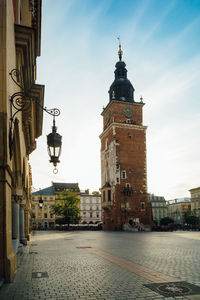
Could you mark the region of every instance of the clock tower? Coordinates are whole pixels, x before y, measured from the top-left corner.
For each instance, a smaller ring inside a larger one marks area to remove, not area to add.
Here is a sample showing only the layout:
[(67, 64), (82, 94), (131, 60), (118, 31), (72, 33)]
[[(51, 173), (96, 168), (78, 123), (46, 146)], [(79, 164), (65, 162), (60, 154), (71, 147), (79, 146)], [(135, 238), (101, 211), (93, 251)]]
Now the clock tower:
[(141, 97), (139, 102), (134, 100), (134, 88), (131, 83), (127, 78), (127, 72), (126, 65), (122, 60), (122, 56), (121, 43), (118, 50), (119, 60), (115, 66), (115, 78), (109, 90), (109, 102), (102, 112), (103, 120), (103, 131), (100, 136), (101, 142), (101, 185), (103, 216), (103, 228), (106, 230), (121, 230), (124, 224), (128, 224), (142, 228), (146, 226), (152, 225), (152, 215), (150, 205), (148, 201), (147, 186), (146, 159), (146, 131), (147, 127), (143, 125), (143, 108), (144, 104)]

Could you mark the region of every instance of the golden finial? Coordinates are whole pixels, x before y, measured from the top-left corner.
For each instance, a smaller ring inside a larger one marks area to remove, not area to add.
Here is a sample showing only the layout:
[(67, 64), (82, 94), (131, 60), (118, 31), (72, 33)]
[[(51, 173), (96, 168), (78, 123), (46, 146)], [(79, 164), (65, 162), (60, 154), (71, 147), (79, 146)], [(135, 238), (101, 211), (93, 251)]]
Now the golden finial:
[(117, 38), (119, 41), (119, 49), (118, 53), (120, 61), (121, 61), (123, 52), (121, 49), (121, 45), (120, 36)]

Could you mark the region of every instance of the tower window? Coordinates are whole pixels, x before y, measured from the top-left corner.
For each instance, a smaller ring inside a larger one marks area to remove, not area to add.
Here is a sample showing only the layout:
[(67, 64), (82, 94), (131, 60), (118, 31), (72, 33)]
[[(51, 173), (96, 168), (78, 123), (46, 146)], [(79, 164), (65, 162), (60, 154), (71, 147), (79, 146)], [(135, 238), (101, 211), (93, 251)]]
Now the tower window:
[(111, 201), (111, 190), (108, 190), (108, 201)]
[(126, 183), (126, 188), (129, 189), (130, 188), (130, 184), (128, 183)]
[(119, 183), (119, 178), (117, 176), (116, 181), (117, 179), (117, 183)]
[(126, 170), (122, 171), (122, 176), (121, 174), (123, 180), (124, 179), (126, 178), (126, 171), (124, 171)]
[(141, 210), (144, 210), (145, 208), (145, 202), (141, 202)]
[(108, 150), (108, 139), (106, 139), (105, 146), (105, 150)]
[(105, 191), (103, 191), (103, 202), (105, 202)]

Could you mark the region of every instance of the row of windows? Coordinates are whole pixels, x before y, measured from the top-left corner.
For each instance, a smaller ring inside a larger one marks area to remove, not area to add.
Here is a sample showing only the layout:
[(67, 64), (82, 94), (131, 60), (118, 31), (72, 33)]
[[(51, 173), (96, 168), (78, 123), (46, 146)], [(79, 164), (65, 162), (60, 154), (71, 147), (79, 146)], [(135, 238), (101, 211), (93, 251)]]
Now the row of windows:
[(55, 200), (55, 197), (49, 197), (43, 196), (39, 196), (35, 197), (37, 196), (32, 196), (32, 200), (41, 200), (39, 199), (44, 200), (48, 200), (52, 201)]
[[(91, 218), (96, 218), (94, 217), (99, 218), (100, 217), (99, 213), (96, 213), (96, 215), (92, 213), (90, 213), (89, 216)], [(82, 217), (85, 218), (87, 217), (86, 212), (83, 212)]]
[(151, 202), (152, 207), (166, 207), (166, 203), (159, 203)]
[(87, 208), (86, 206), (84, 207), (83, 205), (82, 210), (98, 210), (96, 211), (100, 210), (99, 207), (100, 206), (93, 207), (95, 206)]
[[(46, 213), (43, 214), (44, 218), (48, 218), (48, 214)], [(38, 214), (37, 218), (38, 216), (38, 218), (42, 218), (42, 214)], [(54, 218), (54, 215), (52, 214), (50, 214), (50, 218)], [(33, 214), (33, 218), (35, 218), (35, 214)]]
[(94, 203), (100, 203), (100, 199), (81, 199), (80, 202), (84, 204), (88, 203), (92, 204), (92, 203), (96, 204)]
[(49, 206), (46, 204), (42, 205), (44, 204), (40, 204), (36, 205), (32, 204), (32, 209), (35, 209), (36, 207), (41, 208), (47, 209), (49, 207), (50, 210), (52, 207), (52, 205), (49, 205)]

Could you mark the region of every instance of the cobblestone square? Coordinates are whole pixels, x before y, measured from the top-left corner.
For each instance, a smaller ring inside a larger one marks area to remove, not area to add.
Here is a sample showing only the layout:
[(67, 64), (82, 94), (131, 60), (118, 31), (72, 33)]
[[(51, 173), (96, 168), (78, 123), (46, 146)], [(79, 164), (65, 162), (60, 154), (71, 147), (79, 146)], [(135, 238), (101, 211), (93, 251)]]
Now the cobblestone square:
[(103, 299), (107, 300), (122, 299), (143, 299), (147, 300), (154, 299), (158, 300), (165, 299), (192, 299), (196, 300), (200, 299), (200, 295), (184, 295), (165, 297), (145, 286), (149, 284), (165, 282), (178, 282), (184, 281), (200, 287), (200, 270), (199, 266), (200, 232), (144, 232), (138, 233), (90, 231), (65, 232), (47, 231), (38, 231), (33, 234), (32, 240), (24, 249), (24, 254), (18, 257), (18, 267), (14, 282), (10, 284), (4, 284), (0, 291), (0, 299), (5, 300), (13, 299), (16, 300), (29, 299), (27, 300), (45, 299), (43, 300), (52, 299), (58, 300), (65, 299), (85, 299), (98, 300)]

